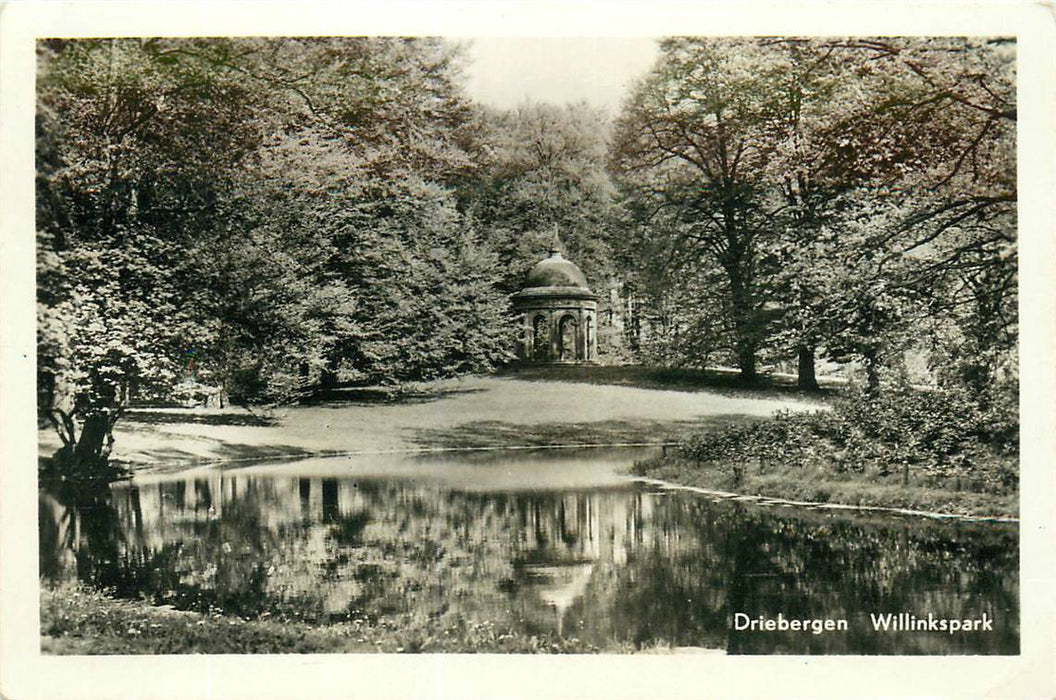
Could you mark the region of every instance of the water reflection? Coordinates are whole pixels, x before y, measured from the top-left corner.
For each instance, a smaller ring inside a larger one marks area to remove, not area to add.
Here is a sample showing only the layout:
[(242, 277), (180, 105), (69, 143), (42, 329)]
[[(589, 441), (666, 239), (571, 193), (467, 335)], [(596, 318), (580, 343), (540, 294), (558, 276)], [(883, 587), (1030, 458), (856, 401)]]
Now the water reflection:
[[(694, 494), (654, 492), (612, 476), (636, 455), (627, 453), (545, 453), (414, 459), (402, 457), (316, 461), (226, 471), (208, 470), (118, 484), (95, 494), (41, 494), (41, 576), (50, 580), (75, 578), (160, 604), (236, 615), (327, 622), (361, 617), (410, 619), (438, 623), (490, 621), (508, 623), (528, 634), (552, 632), (610, 648), (618, 644), (710, 647), (734, 653), (863, 653), (867, 654), (1018, 653), (1018, 537), (1014, 527), (824, 514), (712, 501)], [(964, 619), (986, 612), (995, 620), (993, 632), (951, 635), (933, 632), (875, 633), (868, 615), (889, 612)], [(729, 624), (735, 612), (772, 617), (847, 619), (847, 632), (737, 632)]]

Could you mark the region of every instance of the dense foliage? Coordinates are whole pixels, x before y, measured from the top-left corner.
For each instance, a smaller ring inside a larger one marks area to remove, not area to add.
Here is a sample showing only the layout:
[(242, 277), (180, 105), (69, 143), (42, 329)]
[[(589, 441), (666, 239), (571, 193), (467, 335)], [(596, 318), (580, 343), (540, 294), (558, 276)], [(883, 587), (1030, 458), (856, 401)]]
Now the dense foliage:
[(626, 211), (623, 253), (661, 360), (697, 366), (712, 362), (737, 364), (746, 380), (754, 379), (760, 359), (768, 364), (797, 357), (802, 388), (815, 388), (815, 354), (862, 367), (871, 390), (878, 391), (885, 369), (898, 375), (906, 348), (927, 354), (936, 368), (963, 363), (962, 375), (980, 374), (979, 387), (1015, 364), (1015, 113), (1014, 44), (1002, 39), (718, 39), (674, 38), (662, 41), (660, 60), (632, 93), (617, 124), (612, 156)]
[(737, 365), (745, 381), (795, 358), (801, 389), (816, 389), (816, 357), (860, 371), (871, 396), (906, 383), (912, 357), (924, 381), (980, 407), (1005, 403), (1015, 390), (1017, 326), (1014, 42), (1001, 39), (669, 38), (661, 41), (658, 61), (633, 89), (615, 121), (588, 105), (526, 105), (503, 112), (472, 103), (462, 88), (463, 46), (437, 38), (47, 40), (39, 44), (37, 151), (38, 406), (63, 438), (55, 466), (82, 476), (105, 472), (114, 424), (130, 401), (193, 398), (251, 403), (287, 401), (347, 384), (399, 383), (489, 370), (509, 360), (517, 330), (506, 300), (556, 231), (600, 298), (598, 338), (603, 357), (668, 366)]
[(458, 208), (453, 184), (471, 170), (473, 113), (458, 84), (458, 51), (440, 40), (170, 40), (47, 41), (40, 46), (38, 145), (39, 405), (60, 431), (64, 445), (57, 461), (70, 473), (105, 471), (113, 423), (131, 399), (175, 397), (193, 386), (215, 386), (218, 400), (277, 401), (344, 381), (389, 382), (487, 370), (508, 358), (511, 338), (497, 258), (471, 217)]
[(982, 401), (965, 391), (940, 391), (924, 392), (906, 388), (873, 395), (848, 396), (835, 402), (832, 411), (805, 413), (782, 412), (770, 421), (724, 431), (698, 434), (680, 448), (683, 456), (694, 461), (717, 463), (739, 481), (750, 468), (764, 474), (771, 464), (802, 473), (804, 478), (816, 478), (817, 470), (836, 478), (849, 473), (916, 483), (987, 492), (1014, 493), (1018, 485), (1018, 408), (1014, 394), (994, 393), (992, 400)]

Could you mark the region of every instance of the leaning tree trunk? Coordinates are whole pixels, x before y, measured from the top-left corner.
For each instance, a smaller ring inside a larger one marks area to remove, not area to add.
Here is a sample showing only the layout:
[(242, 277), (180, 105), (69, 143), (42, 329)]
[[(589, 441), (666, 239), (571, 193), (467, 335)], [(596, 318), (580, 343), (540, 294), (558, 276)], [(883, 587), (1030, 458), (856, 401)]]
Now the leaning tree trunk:
[(809, 391), (818, 391), (819, 387), (816, 378), (814, 346), (804, 344), (799, 346), (798, 351), (798, 372), (797, 385), (799, 389)]
[(75, 479), (95, 478), (109, 479), (118, 475), (118, 471), (111, 466), (109, 459), (114, 441), (112, 433), (113, 426), (120, 412), (108, 410), (94, 411), (85, 416), (78, 436), (73, 418), (63, 411), (57, 410), (58, 418), (52, 417), (64, 445), (54, 453), (51, 462), (52, 472), (57, 476)]
[(110, 433), (109, 416), (104, 413), (92, 413), (85, 418), (78, 441), (73, 451), (73, 457), (76, 463), (88, 466), (106, 463), (108, 459), (113, 440)]

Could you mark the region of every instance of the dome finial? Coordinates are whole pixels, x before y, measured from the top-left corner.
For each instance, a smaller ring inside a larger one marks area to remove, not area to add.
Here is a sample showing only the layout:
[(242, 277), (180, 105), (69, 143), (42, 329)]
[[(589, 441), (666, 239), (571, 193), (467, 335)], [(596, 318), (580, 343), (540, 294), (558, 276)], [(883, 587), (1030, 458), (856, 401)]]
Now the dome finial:
[(558, 226), (555, 224), (553, 227), (552, 239), (549, 252), (552, 257), (557, 256), (561, 256), (562, 246), (559, 236)]

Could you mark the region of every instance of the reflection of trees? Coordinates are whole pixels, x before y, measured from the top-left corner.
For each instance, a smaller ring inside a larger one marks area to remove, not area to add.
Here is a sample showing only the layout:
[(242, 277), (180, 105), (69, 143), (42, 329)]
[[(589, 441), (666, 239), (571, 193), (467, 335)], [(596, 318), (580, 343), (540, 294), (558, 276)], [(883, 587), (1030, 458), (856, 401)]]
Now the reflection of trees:
[[(735, 653), (778, 651), (912, 653), (957, 649), (1008, 653), (1016, 648), (1018, 604), (1015, 532), (991, 528), (825, 516), (802, 512), (778, 513), (681, 494), (657, 496), (635, 491), (472, 493), (445, 491), (428, 482), (217, 475), (137, 486), (121, 485), (75, 508), (56, 502), (41, 510), (41, 575), (58, 575), (63, 551), (75, 550), (80, 578), (132, 595), (200, 610), (216, 608), (238, 615), (320, 620), (362, 616), (399, 618), (399, 625), (425, 630), (488, 621), (513, 624), (526, 633), (557, 632), (605, 645), (612, 641), (724, 647)], [(876, 635), (869, 631), (868, 613), (910, 611), (955, 617), (976, 615), (985, 608), (1007, 626), (986, 638)], [(836, 635), (730, 633), (727, 619), (736, 611), (753, 615), (848, 618), (853, 632)]]
[(39, 555), (42, 576), (54, 581), (64, 576), (65, 570), (64, 562), (73, 561), (77, 577), (100, 587), (119, 587), (122, 582), (115, 569), (121, 557), (120, 548), (123, 532), (110, 499), (110, 493), (105, 481), (83, 481), (79, 482), (56, 482), (47, 494), (41, 494), (39, 518), (42, 522)]
[(41, 494), (38, 500), (38, 522), (39, 574), (42, 579), (50, 581), (58, 581), (66, 578), (66, 573), (75, 559), (72, 549), (72, 511), (67, 509), (51, 495)]
[[(677, 646), (725, 647), (726, 636), (725, 596), (721, 572), (708, 566), (709, 561), (692, 555), (686, 556), (653, 548), (632, 559), (627, 568), (612, 568), (602, 572), (601, 581), (570, 613), (571, 619), (584, 621), (584, 636), (595, 639), (615, 639), (629, 641), (640, 647), (660, 641)], [(606, 615), (591, 614), (592, 609), (605, 609)]]
[[(1018, 617), (1017, 546), (1013, 532), (986, 527), (960, 527), (959, 531), (917, 520), (908, 521), (888, 520), (866, 525), (849, 518), (782, 517), (752, 509), (738, 509), (742, 527), (729, 530), (728, 547), (730, 611), (774, 617), (780, 611), (787, 617), (848, 619), (850, 630), (847, 634), (730, 633), (731, 653), (788, 652), (926, 653), (965, 650), (1009, 653), (1018, 647)], [(952, 618), (975, 617), (985, 610), (996, 616), (1002, 629), (990, 635), (961, 636), (914, 634), (876, 634), (871, 629), (869, 613), (906, 612)], [(992, 572), (1007, 572), (1007, 580), (997, 582)]]

